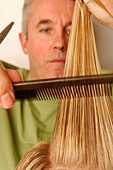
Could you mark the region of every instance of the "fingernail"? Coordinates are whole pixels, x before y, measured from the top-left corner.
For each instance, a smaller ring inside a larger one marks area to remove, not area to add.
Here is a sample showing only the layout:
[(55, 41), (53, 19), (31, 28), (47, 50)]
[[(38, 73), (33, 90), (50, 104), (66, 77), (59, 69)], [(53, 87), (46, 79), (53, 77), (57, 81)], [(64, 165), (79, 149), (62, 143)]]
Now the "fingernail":
[(1, 96), (1, 101), (3, 105), (4, 108), (8, 108), (12, 107), (12, 106), (14, 103), (14, 98), (12, 94), (7, 92), (6, 94), (5, 92), (5, 94)]

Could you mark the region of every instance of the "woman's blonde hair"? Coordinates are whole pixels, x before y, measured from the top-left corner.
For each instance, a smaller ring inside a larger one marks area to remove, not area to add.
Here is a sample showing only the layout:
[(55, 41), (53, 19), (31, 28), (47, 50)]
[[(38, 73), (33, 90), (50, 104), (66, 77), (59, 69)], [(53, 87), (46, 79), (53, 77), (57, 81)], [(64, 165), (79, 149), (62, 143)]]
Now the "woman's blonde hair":
[(50, 159), (50, 143), (48, 142), (43, 141), (37, 144), (33, 147), (27, 152), (19, 163), (18, 167), (15, 169), (22, 170), (31, 170), (29, 169), (36, 170), (47, 170), (52, 167), (52, 165)]
[[(68, 98), (60, 100), (55, 127), (50, 143), (44, 142), (37, 144), (36, 146), (32, 148), (20, 162), (17, 169), (25, 169), (22, 167), (26, 167), (26, 169), (34, 169), (36, 163), (38, 170), (44, 169), (61, 168), (84, 168), (88, 169), (109, 170), (113, 170), (113, 104), (110, 97), (105, 95), (101, 96), (95, 96), (95, 86), (91, 86), (93, 87), (89, 87), (93, 97), (79, 97), (68, 99)], [(75, 5), (72, 24), (72, 28), (69, 43), (66, 61), (64, 72), (64, 76), (75, 76), (86, 75), (101, 74), (101, 69), (96, 48), (96, 47), (93, 29), (90, 13), (84, 3), (80, 0), (76, 0)], [(83, 92), (88, 93), (84, 86), (78, 87), (77, 86), (78, 90)], [(40, 144), (44, 147), (40, 151)], [(99, 90), (104, 90), (102, 85)], [(32, 156), (35, 150), (35, 157)], [(40, 169), (40, 161), (37, 160), (41, 160), (41, 167)], [(47, 168), (45, 165), (45, 161), (48, 166)]]

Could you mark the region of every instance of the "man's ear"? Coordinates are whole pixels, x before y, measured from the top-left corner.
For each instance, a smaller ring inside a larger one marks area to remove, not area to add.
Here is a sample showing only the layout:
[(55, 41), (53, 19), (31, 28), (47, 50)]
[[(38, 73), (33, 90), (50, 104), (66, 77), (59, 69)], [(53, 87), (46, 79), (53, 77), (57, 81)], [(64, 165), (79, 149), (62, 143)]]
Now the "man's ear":
[(25, 34), (24, 33), (20, 33), (19, 35), (19, 39), (24, 53), (27, 54), (28, 54), (27, 47), (27, 38)]

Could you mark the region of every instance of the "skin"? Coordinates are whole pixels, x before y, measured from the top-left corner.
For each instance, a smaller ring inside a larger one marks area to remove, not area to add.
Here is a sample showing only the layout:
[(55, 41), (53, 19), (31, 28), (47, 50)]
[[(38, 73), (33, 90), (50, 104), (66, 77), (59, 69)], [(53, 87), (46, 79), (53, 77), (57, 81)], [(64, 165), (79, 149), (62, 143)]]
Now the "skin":
[(102, 24), (103, 24), (113, 30), (113, 0), (84, 0), (84, 2), (88, 8), (91, 13), (93, 13), (93, 14), (98, 21), (99, 22)]
[[(69, 31), (71, 26), (70, 22), (72, 18), (73, 8), (74, 2), (70, 0), (71, 1), (61, 0), (37, 0), (32, 3), (30, 10), (30, 17), (28, 25), (28, 37), (22, 33), (19, 35), (22, 48), (25, 54), (29, 55), (30, 65), (30, 69), (31, 79), (52, 78), (58, 77), (62, 77), (66, 55), (67, 48), (69, 37)], [(20, 77), (19, 73), (13, 70), (5, 70), (0, 64), (0, 104), (3, 108), (8, 109), (12, 107), (15, 101), (15, 97), (13, 88), (12, 83), (13, 82), (21, 81), (21, 77)], [(109, 14), (97, 4), (95, 0), (84, 0), (84, 2), (93, 15), (97, 18), (97, 20), (112, 29), (113, 29), (113, 0), (100, 0), (106, 7), (109, 12)], [(39, 25), (39, 21), (43, 19), (49, 19), (50, 22), (46, 23), (40, 24)]]
[(31, 80), (36, 79), (55, 78), (62, 77), (65, 63), (67, 47), (68, 45), (69, 38), (74, 7), (74, 1), (70, 0), (71, 1), (61, 0), (39, 0), (32, 3), (30, 10), (30, 19), (28, 25), (28, 40), (24, 34), (20, 34), (20, 39), (24, 53), (29, 54), (30, 64), (30, 68)]

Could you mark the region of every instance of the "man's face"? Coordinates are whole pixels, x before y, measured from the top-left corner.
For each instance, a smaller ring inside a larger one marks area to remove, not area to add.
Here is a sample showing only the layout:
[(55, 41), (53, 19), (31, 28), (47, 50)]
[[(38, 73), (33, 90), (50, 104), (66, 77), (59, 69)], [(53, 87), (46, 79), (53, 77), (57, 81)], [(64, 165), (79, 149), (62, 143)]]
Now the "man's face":
[(71, 26), (72, 17), (74, 8), (74, 1), (70, 0), (37, 0), (32, 3), (30, 10), (30, 16), (28, 24), (28, 37), (26, 41), (25, 36), (26, 35), (21, 35), (21, 43), (23, 47), (24, 53), (28, 54), (29, 55), (30, 63), (30, 68), (31, 78), (33, 79), (54, 78), (62, 77), (65, 63), (67, 49), (69, 38)]

